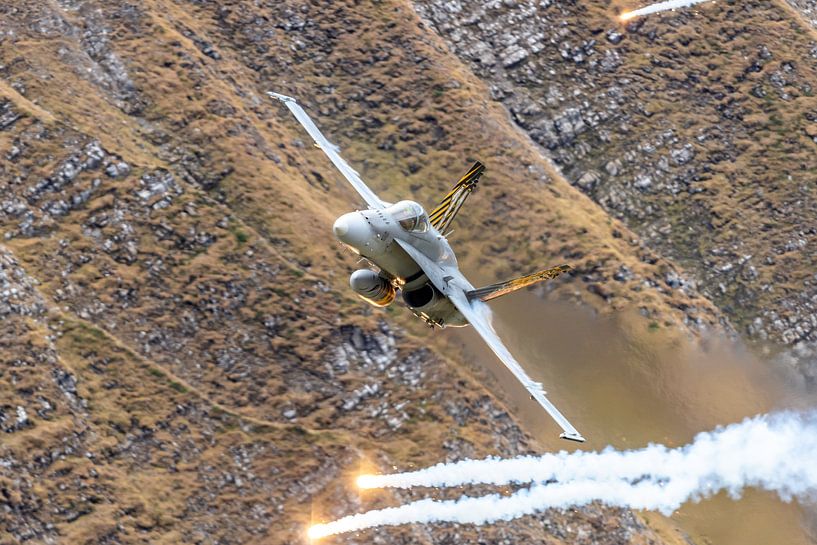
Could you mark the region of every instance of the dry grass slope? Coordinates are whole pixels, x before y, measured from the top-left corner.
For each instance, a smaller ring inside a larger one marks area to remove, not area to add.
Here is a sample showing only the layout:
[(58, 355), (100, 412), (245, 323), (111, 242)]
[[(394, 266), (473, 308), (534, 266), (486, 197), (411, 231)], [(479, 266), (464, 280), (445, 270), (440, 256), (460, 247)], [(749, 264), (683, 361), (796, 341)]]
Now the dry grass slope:
[[(290, 543), (300, 541), (310, 517), (321, 519), (398, 500), (393, 494), (358, 497), (347, 490), (349, 476), (359, 465), (424, 464), (444, 458), (529, 451), (531, 441), (456, 355), (447, 360), (405, 311), (374, 312), (351, 296), (345, 284), (353, 260), (328, 238), (333, 217), (354, 206), (355, 197), (288, 116), (263, 98), (269, 88), (301, 97), (348, 158), (386, 199), (409, 195), (432, 204), (476, 157), (489, 163), (489, 176), (458, 221), (456, 240), (467, 268), (481, 282), (547, 264), (570, 262), (578, 273), (553, 283), (551, 296), (610, 309), (638, 309), (656, 325), (688, 324), (692, 329), (719, 327), (719, 312), (692, 288), (672, 289), (666, 279), (682, 273), (558, 175), (508, 120), (483, 83), (447, 51), (440, 38), (426, 31), (408, 3), (209, 2), (151, 0), (141, 3), (78, 1), (0, 4), (0, 191), (0, 223), (4, 238), (3, 281), (19, 290), (1, 301), (3, 354), (11, 363), (0, 374), (0, 423), (8, 433), (0, 447), (0, 544), (50, 540), (68, 543)], [(659, 539), (631, 513), (592, 507), (572, 512), (547, 513), (547, 525), (534, 518), (489, 528), (405, 528), (388, 533), (389, 542), (445, 543), (454, 540), (571, 542), (588, 534), (600, 543), (655, 543)], [(367, 532), (346, 542), (385, 539)]]
[(497, 4), (469, 3), (452, 12), (435, 0), (418, 0), (418, 10), (446, 40), (449, 47), (490, 84), (493, 95), (506, 106), (515, 122), (551, 155), (567, 177), (613, 215), (625, 221), (649, 246), (688, 269), (690, 278), (745, 334), (790, 343), (815, 341), (817, 314), (814, 304), (815, 284), (814, 219), (817, 212), (817, 100), (813, 83), (817, 80), (817, 34), (784, 0), (732, 1), (702, 4), (696, 8), (639, 19), (622, 28), (614, 18), (620, 9), (636, 6), (631, 2), (580, 2)]

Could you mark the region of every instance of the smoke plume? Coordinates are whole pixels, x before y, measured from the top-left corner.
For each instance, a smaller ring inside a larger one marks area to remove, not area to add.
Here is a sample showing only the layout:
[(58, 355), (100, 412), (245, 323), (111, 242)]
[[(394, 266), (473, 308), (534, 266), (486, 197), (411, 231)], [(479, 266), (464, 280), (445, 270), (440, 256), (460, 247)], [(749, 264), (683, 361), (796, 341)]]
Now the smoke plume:
[(684, 8), (710, 0), (669, 0), (654, 4), (629, 12), (625, 12), (620, 16), (621, 20), (628, 20), (633, 18), (652, 14), (664, 11)]
[(481, 484), (533, 483), (528, 487), (508, 496), (492, 495), (448, 501), (422, 500), (402, 506), (354, 515), (310, 528), (310, 536), (316, 537), (380, 526), (413, 523), (450, 522), (480, 524), (512, 519), (551, 508), (564, 508), (583, 505), (596, 501), (612, 506), (659, 511), (668, 515), (686, 502), (702, 500), (724, 490), (735, 499), (748, 487), (775, 492), (785, 501), (817, 497), (817, 413), (803, 414), (787, 412), (754, 417), (739, 423), (697, 435), (691, 444), (674, 449), (659, 445), (650, 445), (640, 450), (620, 451), (608, 448), (600, 452), (562, 452), (536, 457), (528, 456), (504, 460), (492, 458), (437, 465), (424, 470), (400, 474), (362, 476), (358, 484), (364, 488), (395, 487), (442, 487)]

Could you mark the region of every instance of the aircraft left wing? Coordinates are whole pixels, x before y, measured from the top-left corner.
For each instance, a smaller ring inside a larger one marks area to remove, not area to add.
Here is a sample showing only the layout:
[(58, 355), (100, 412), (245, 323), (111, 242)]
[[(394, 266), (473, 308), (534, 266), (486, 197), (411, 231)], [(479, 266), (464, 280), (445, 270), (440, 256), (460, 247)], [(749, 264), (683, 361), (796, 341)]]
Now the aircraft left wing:
[(556, 422), (562, 429), (561, 438), (584, 443), (584, 438), (547, 397), (541, 383), (536, 382), (530, 378), (522, 367), (504, 345), (492, 326), (490, 320), (491, 312), (489, 306), (478, 299), (470, 300), (466, 293), (474, 289), (457, 267), (443, 267), (426, 256), (413, 246), (399, 239), (395, 239), (423, 270), (434, 285), (448, 298), (470, 323), (504, 365), (527, 390), (530, 395)]
[(358, 174), (339, 154), (339, 148), (328, 140), (320, 131), (309, 116), (294, 98), (272, 92), (266, 93), (272, 98), (283, 102), (309, 134), (319, 148), (320, 147), (347, 180), (361, 196), (369, 207), (375, 209), (385, 208), (385, 204), (363, 181)]
[(504, 345), (492, 326), (490, 320), (490, 309), (486, 303), (478, 300), (469, 301), (462, 290), (453, 290), (449, 298), (470, 323), (501, 361), (525, 387), (531, 396), (556, 422), (562, 429), (561, 438), (584, 443), (584, 438), (547, 397), (541, 384), (532, 380)]

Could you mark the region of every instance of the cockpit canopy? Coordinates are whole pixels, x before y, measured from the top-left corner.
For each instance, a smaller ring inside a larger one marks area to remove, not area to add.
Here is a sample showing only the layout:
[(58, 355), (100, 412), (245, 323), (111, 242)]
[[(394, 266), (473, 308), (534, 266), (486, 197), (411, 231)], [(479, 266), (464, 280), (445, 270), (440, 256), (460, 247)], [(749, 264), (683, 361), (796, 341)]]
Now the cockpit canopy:
[(413, 201), (405, 200), (397, 203), (391, 206), (388, 211), (396, 222), (406, 231), (423, 233), (429, 230), (429, 223), (428, 216), (420, 205)]

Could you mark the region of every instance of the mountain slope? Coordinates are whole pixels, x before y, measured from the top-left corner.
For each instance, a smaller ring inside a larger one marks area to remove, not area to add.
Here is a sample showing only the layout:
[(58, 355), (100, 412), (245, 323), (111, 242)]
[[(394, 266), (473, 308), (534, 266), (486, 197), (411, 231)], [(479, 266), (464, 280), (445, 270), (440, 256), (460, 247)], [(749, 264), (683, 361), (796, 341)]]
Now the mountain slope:
[(448, 47), (489, 84), (493, 97), (507, 108), (516, 124), (541, 145), (571, 182), (642, 236), (648, 246), (685, 267), (695, 285), (724, 311), (742, 332), (756, 339), (806, 345), (816, 341), (814, 221), (817, 212), (817, 124), (817, 100), (813, 86), (817, 73), (817, 33), (782, 1), (720, 2), (636, 20), (625, 27), (616, 23), (617, 12), (633, 3), (534, 2), (450, 5), (437, 0), (417, 0), (416, 9), (446, 41)]
[[(600, 308), (640, 310), (652, 324), (714, 330), (724, 322), (716, 308), (689, 285), (679, 285), (684, 272), (642, 245), (636, 236), (559, 176), (489, 97), (487, 88), (424, 27), (407, 2), (313, 4), (304, 2), (101, 2), (67, 1), (36, 4), (2, 3), (0, 113), (3, 349), (10, 363), (0, 376), (0, 423), (7, 435), (0, 449), (1, 542), (50, 541), (71, 543), (298, 542), (308, 521), (398, 501), (393, 493), (358, 498), (348, 492), (349, 477), (362, 465), (383, 468), (455, 457), (528, 452), (536, 446), (467, 365), (403, 311), (374, 311), (351, 295), (346, 284), (354, 260), (329, 238), (333, 218), (357, 205), (357, 199), (285, 111), (269, 103), (262, 92), (273, 89), (300, 97), (349, 160), (385, 199), (408, 195), (432, 204), (477, 156), (490, 166), (481, 190), (458, 220), (456, 241), (467, 270), (479, 281), (550, 263), (570, 262), (578, 273), (551, 284), (552, 296)], [(599, 543), (655, 543), (660, 538), (631, 513), (595, 507), (547, 514), (547, 526), (535, 517), (490, 528), (404, 528), (388, 532), (390, 542), (447, 542), (452, 539), (572, 542), (587, 534)]]

